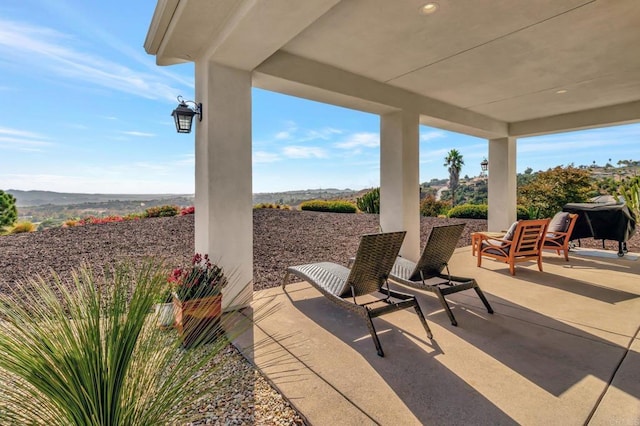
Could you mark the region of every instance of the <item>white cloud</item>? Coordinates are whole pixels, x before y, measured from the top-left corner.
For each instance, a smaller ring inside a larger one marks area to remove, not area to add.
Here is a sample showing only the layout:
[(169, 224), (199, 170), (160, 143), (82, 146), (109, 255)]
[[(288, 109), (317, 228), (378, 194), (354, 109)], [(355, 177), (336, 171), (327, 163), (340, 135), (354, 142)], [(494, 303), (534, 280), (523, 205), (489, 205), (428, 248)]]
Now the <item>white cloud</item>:
[[(518, 140), (517, 153), (544, 153), (547, 155), (552, 152), (559, 152), (563, 151), (570, 152), (583, 152), (587, 149), (592, 148), (604, 148), (605, 150), (613, 146), (630, 145), (636, 145), (638, 141), (631, 138), (625, 140), (610, 129), (608, 134), (599, 134), (598, 132), (555, 135)], [(634, 135), (623, 135), (627, 137)]]
[(80, 81), (150, 99), (175, 99), (175, 93), (181, 92), (166, 82), (167, 78), (160, 73), (148, 73), (135, 70), (91, 53), (87, 53), (73, 47), (74, 38), (49, 28), (7, 20), (0, 19), (0, 55), (21, 67), (53, 74), (76, 82)]
[(446, 135), (445, 132), (441, 131), (428, 131), (430, 132), (422, 133), (420, 135), (420, 140), (421, 142), (425, 142), (430, 140), (443, 138), (447, 136)]
[(195, 154), (184, 154), (181, 159), (178, 159), (174, 162), (175, 166), (181, 167), (185, 166), (194, 167), (195, 165)]
[(316, 158), (320, 159), (329, 157), (327, 153), (324, 149), (316, 147), (296, 146), (288, 146), (283, 149), (283, 155), (290, 158)]
[(277, 133), (276, 133), (274, 137), (277, 140), (284, 140), (289, 139), (292, 137), (290, 132), (288, 131), (282, 131)]
[(43, 147), (54, 145), (42, 135), (33, 132), (3, 127), (0, 127), (0, 149), (7, 150), (14, 150), (28, 152), (41, 152)]
[(341, 130), (329, 127), (327, 127), (317, 130), (307, 130), (304, 136), (298, 139), (301, 142), (320, 139), (323, 140), (329, 140), (335, 135), (344, 133)]
[(132, 136), (143, 137), (152, 137), (156, 136), (155, 134), (151, 133), (136, 131), (125, 131), (121, 132), (121, 133)]
[(361, 132), (359, 133), (355, 133), (351, 135), (345, 140), (341, 142), (335, 144), (335, 147), (343, 149), (351, 149), (364, 147), (367, 148), (374, 148), (379, 147), (380, 143), (380, 139), (379, 134), (370, 132)]
[(294, 121), (286, 121), (285, 124), (285, 129), (276, 133), (274, 136), (275, 141), (276, 140), (289, 140), (293, 138), (295, 134), (298, 130), (298, 127)]
[(255, 151), (252, 158), (254, 164), (263, 163), (269, 163), (276, 162), (281, 160), (280, 156), (278, 154), (262, 151)]
[(169, 174), (172, 169), (171, 165), (167, 164), (158, 163), (140, 162), (136, 162), (132, 165), (137, 171), (146, 170), (144, 171), (155, 172), (161, 174)]
[(10, 174), (0, 175), (0, 179), (7, 188), (23, 190), (45, 190), (63, 192), (92, 193), (114, 193), (143, 194), (166, 193), (189, 194), (194, 192), (194, 184), (192, 175), (176, 176), (168, 181), (164, 174), (154, 174), (142, 168), (139, 173), (130, 168), (126, 174), (119, 168), (106, 168), (94, 167), (91, 174), (84, 170), (71, 170), (66, 174), (51, 173), (31, 174)]
[(288, 140), (298, 142), (306, 142), (316, 140), (331, 140), (334, 135), (343, 134), (342, 130), (330, 127), (326, 127), (318, 129), (300, 129), (294, 121), (287, 121), (285, 129), (276, 133), (273, 137), (274, 140)]

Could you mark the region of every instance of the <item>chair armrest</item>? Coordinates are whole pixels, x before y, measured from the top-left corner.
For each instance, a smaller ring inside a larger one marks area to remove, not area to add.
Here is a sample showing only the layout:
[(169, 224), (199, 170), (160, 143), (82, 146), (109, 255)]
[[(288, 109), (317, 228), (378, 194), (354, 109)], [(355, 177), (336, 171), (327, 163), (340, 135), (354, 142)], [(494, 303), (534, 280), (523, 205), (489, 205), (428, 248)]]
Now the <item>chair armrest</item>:
[(565, 237), (569, 237), (569, 236), (568, 232), (558, 232), (554, 231), (552, 232), (547, 232), (545, 235), (544, 239), (547, 240), (557, 240)]
[[(510, 246), (513, 242), (514, 241), (483, 235), (481, 235), (480, 241), (482, 246), (482, 242), (484, 241), (489, 245), (495, 247), (506, 247)], [(500, 244), (495, 244), (498, 243)]]

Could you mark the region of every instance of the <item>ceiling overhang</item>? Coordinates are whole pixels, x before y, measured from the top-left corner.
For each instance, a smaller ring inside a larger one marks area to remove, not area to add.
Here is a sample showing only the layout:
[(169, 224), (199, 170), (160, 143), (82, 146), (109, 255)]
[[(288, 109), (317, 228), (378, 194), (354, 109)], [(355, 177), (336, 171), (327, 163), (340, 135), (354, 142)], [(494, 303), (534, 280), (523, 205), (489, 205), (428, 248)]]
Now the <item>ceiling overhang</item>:
[(144, 47), (162, 65), (191, 61), (210, 61), (226, 66), (253, 72), (253, 83), (256, 87), (379, 114), (405, 109), (419, 113), (422, 124), (487, 138), (510, 136), (519, 137), (636, 122), (640, 122), (640, 55), (635, 54), (640, 43), (640, 2), (633, 0), (610, 2), (590, 0), (515, 0), (472, 0), (440, 1), (439, 12), (427, 17), (418, 13), (422, 0), (307, 0), (300, 2), (285, 0), (158, 0)]

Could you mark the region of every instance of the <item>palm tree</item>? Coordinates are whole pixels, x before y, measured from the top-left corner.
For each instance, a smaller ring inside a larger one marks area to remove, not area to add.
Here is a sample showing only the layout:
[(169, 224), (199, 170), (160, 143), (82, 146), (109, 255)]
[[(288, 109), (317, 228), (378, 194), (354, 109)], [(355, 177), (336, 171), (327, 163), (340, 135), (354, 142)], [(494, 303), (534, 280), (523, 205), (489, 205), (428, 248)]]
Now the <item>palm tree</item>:
[(464, 164), (463, 158), (459, 151), (452, 149), (445, 158), (444, 166), (448, 166), (449, 178), (449, 186), (451, 191), (452, 199), (452, 206), (456, 205), (455, 204), (455, 192), (459, 185), (459, 177), (461, 169)]

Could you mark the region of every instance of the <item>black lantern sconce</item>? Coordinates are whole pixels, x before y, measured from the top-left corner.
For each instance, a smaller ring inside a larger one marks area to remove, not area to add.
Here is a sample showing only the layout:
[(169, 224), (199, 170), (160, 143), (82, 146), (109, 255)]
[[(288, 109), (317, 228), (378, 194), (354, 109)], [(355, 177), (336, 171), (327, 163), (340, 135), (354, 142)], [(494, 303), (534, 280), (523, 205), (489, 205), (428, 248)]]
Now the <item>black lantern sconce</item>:
[(481, 170), (483, 174), (487, 172), (488, 168), (488, 164), (489, 164), (487, 159), (485, 157), (481, 163), (480, 162), (481, 168)]
[[(179, 106), (170, 114), (174, 117), (177, 133), (190, 133), (191, 131), (193, 118), (196, 114), (201, 122), (202, 118), (202, 103), (198, 103), (189, 100), (185, 101), (182, 96), (178, 96)], [(188, 106), (188, 102), (194, 105), (193, 109)]]

